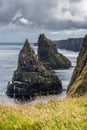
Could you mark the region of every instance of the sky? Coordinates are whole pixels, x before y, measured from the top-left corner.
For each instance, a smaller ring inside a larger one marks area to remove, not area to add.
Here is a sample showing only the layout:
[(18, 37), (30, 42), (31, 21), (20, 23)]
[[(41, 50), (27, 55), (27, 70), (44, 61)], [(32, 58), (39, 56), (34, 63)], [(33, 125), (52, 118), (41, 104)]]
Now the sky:
[(40, 33), (44, 33), (47, 37), (53, 40), (57, 40), (71, 38), (80, 37), (84, 37), (84, 36), (87, 32), (87, 0), (0, 0), (0, 42), (22, 42), (27, 38), (28, 38), (30, 42), (36, 42)]

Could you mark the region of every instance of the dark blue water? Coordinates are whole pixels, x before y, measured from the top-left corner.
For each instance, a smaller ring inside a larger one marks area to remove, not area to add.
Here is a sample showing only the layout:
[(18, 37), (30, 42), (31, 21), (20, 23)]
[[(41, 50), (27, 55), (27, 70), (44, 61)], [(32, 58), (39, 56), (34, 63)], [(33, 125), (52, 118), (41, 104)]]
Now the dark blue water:
[[(22, 47), (22, 43), (18, 44), (5, 44), (7, 43), (1, 44), (0, 42), (0, 100), (2, 100), (8, 101), (13, 100), (8, 98), (5, 93), (6, 91), (8, 81), (11, 80), (13, 73), (17, 66), (18, 56), (19, 52)], [(71, 77), (74, 67), (76, 64), (76, 60), (78, 53), (70, 51), (62, 50), (59, 49), (58, 51), (62, 53), (64, 55), (71, 60), (73, 67), (69, 68), (71, 69), (63, 70), (55, 70), (57, 75), (59, 76), (62, 81), (63, 87), (66, 89)], [(64, 97), (66, 96), (66, 92), (62, 92), (64, 93), (57, 95), (57, 97)], [(35, 47), (33, 46), (36, 53), (37, 53), (37, 47)]]

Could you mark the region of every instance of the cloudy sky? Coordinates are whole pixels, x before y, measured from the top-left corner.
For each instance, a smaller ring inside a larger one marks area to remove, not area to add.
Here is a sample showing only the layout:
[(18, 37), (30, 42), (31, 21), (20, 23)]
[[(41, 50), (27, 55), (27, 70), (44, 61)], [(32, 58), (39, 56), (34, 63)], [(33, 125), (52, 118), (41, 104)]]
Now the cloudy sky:
[(70, 37), (83, 37), (87, 32), (87, 0), (0, 0), (0, 42), (22, 42), (27, 38), (31, 41), (29, 42), (33, 42), (37, 41), (39, 33), (45, 33), (47, 37), (51, 38), (53, 40), (62, 39), (66, 39)]

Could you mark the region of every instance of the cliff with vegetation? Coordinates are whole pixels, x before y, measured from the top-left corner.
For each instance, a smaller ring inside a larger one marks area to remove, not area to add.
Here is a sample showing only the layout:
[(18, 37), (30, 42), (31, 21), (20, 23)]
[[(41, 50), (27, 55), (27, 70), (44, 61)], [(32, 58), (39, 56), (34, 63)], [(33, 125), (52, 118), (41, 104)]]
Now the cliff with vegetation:
[(58, 48), (63, 49), (69, 50), (72, 51), (80, 51), (80, 49), (82, 45), (83, 41), (83, 38), (70, 38), (66, 40), (64, 40), (54, 41), (55, 45), (56, 44)]
[(6, 92), (8, 96), (13, 97), (15, 96), (15, 98), (20, 99), (29, 99), (39, 95), (56, 94), (60, 93), (62, 90), (62, 85), (60, 79), (56, 76), (55, 72), (51, 69), (49, 65), (45, 63), (44, 64), (40, 62), (39, 61), (36, 54), (35, 53), (32, 47), (31, 48), (27, 39), (24, 45), (19, 54), (18, 61), (18, 65), (17, 69), (14, 73), (12, 80), (12, 82), (9, 82), (7, 88), (7, 92)]
[(87, 34), (84, 38), (83, 42), (79, 55), (77, 59), (77, 64), (74, 71), (69, 85), (67, 91), (67, 95), (70, 96), (74, 97), (77, 96), (81, 96), (87, 94)]
[(66, 69), (70, 67), (71, 67), (71, 63), (66, 57), (59, 53), (56, 46), (51, 40), (46, 38), (44, 34), (41, 35), (41, 33), (38, 40), (38, 56), (40, 61), (45, 63), (49, 63), (52, 68), (55, 69)]

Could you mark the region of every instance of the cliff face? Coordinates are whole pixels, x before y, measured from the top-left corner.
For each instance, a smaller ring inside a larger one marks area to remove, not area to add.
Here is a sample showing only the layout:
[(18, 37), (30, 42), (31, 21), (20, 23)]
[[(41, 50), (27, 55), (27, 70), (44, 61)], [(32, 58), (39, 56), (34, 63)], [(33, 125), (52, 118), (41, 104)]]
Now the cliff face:
[(58, 48), (63, 49), (74, 51), (80, 51), (81, 45), (82, 47), (83, 39), (84, 38), (71, 38), (66, 40), (54, 41), (54, 42), (57, 46)]
[(44, 62), (48, 62), (53, 69), (65, 69), (70, 67), (71, 66), (71, 62), (64, 56), (62, 54), (58, 53), (56, 45), (50, 40), (46, 38), (44, 34), (43, 34), (39, 36), (38, 43), (38, 56), (40, 61)]
[(67, 95), (69, 96), (73, 96), (71, 97), (76, 96), (81, 96), (87, 93), (87, 34), (84, 38), (83, 42), (79, 55), (77, 59), (77, 64), (74, 71), (69, 85), (67, 91)]
[(30, 99), (30, 97), (35, 97), (36, 95), (40, 95), (55, 94), (60, 93), (62, 90), (62, 85), (60, 80), (56, 75), (54, 71), (50, 68), (48, 64), (44, 64), (38, 61), (38, 59), (34, 52), (33, 48), (29, 45), (28, 41), (27, 39), (23, 47), (19, 54), (18, 62), (18, 66), (16, 71), (14, 73), (13, 77), (12, 82), (9, 82), (7, 88), (7, 95), (11, 97), (15, 96), (15, 98), (20, 99), (24, 98), (25, 99)]

